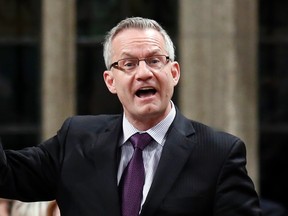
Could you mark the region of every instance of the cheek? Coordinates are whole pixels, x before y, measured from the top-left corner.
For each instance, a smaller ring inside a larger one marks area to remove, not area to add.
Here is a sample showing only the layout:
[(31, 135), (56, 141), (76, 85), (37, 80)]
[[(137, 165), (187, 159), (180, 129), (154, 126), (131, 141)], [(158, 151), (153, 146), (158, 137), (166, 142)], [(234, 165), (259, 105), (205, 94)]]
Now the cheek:
[(174, 87), (176, 86), (177, 82), (175, 82), (174, 78), (170, 75), (172, 74), (166, 73), (165, 75), (165, 79), (163, 79), (163, 81), (161, 89), (162, 89), (164, 93), (167, 98), (171, 99), (172, 96), (174, 91)]
[(131, 81), (127, 79), (120, 78), (116, 78), (114, 83), (115, 87), (116, 93), (123, 98), (128, 97), (130, 93), (131, 85)]
[(177, 83), (170, 73), (166, 73), (165, 80), (163, 81), (163, 85), (165, 85), (165, 88), (169, 90), (170, 93), (171, 89), (173, 92), (173, 89), (176, 85)]

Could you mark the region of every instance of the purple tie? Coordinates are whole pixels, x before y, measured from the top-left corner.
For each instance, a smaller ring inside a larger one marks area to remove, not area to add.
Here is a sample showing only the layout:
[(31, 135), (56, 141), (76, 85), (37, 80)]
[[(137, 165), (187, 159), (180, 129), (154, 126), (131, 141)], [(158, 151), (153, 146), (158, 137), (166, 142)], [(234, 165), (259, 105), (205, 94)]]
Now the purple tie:
[(145, 173), (142, 155), (142, 150), (152, 141), (152, 137), (146, 133), (141, 134), (137, 133), (130, 137), (130, 140), (134, 148), (134, 152), (132, 157), (129, 163), (125, 169), (122, 175), (120, 186), (122, 190), (121, 196), (122, 202), (122, 216), (139, 216), (140, 207), (142, 199), (142, 192), (145, 179)]

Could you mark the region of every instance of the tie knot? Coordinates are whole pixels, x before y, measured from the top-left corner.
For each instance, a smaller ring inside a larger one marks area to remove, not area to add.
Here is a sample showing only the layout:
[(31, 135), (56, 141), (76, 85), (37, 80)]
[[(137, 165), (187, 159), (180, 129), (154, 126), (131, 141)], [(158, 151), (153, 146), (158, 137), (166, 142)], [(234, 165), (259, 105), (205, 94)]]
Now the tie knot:
[(134, 135), (130, 137), (130, 140), (134, 148), (138, 148), (142, 150), (152, 141), (152, 137), (147, 133), (138, 133), (134, 134)]

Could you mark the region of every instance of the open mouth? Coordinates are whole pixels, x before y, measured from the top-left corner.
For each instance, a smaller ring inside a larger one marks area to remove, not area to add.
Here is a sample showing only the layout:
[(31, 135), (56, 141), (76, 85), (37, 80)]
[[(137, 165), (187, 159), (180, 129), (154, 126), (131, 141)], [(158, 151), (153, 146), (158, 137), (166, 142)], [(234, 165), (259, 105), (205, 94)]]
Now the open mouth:
[(148, 97), (153, 95), (156, 94), (156, 89), (152, 88), (143, 88), (139, 89), (136, 93), (136, 96), (140, 98)]

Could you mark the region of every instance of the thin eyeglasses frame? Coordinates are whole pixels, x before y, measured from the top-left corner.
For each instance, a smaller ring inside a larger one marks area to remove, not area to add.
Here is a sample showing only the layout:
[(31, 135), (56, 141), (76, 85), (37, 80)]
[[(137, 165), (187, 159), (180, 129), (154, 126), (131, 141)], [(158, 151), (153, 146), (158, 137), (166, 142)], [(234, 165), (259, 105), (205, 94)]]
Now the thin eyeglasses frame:
[(148, 65), (149, 68), (149, 65), (147, 64), (147, 60), (154, 57), (165, 57), (166, 59), (166, 63), (162, 66), (164, 66), (170, 61), (171, 61), (170, 57), (166, 55), (152, 55), (154, 56), (150, 56), (145, 58), (138, 59), (140, 58), (134, 57), (136, 58), (130, 57), (132, 58), (126, 58), (120, 59), (117, 61), (116, 61), (110, 65), (109, 69), (110, 71), (112, 67), (123, 71), (126, 72), (124, 68), (119, 67), (119, 63), (117, 62), (124, 60), (137, 60), (137, 68), (139, 65), (140, 61), (145, 61), (146, 65)]

